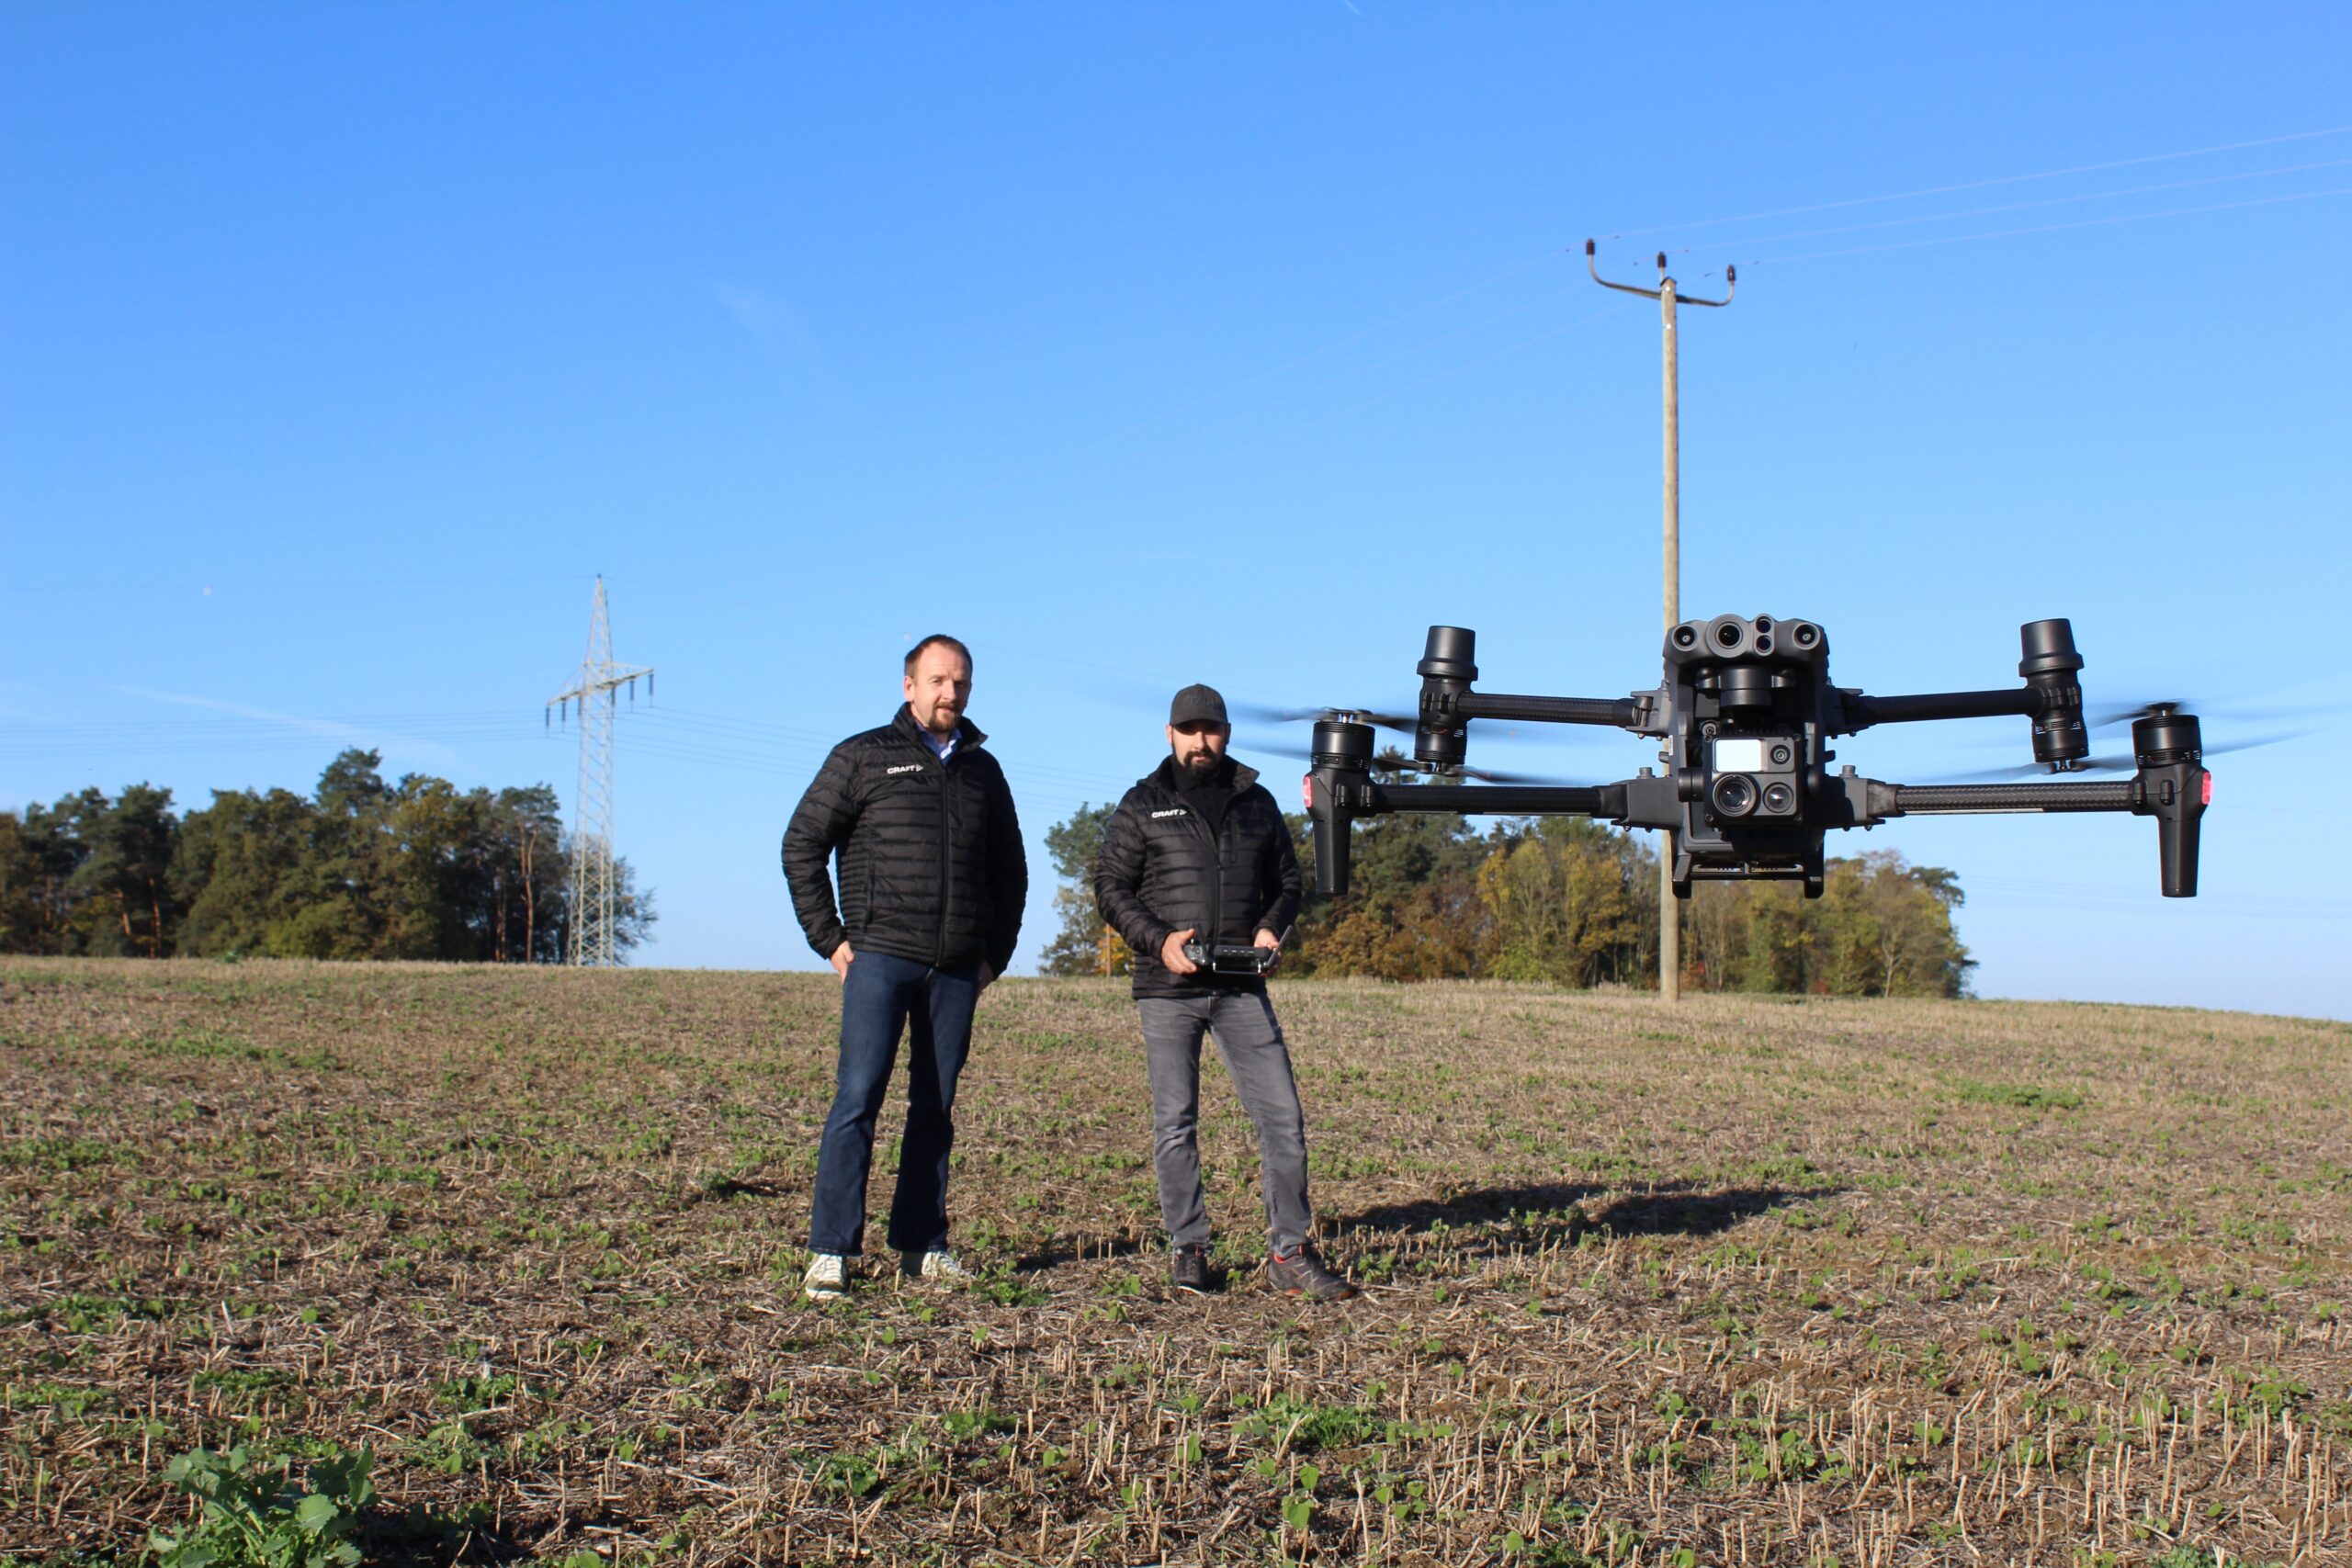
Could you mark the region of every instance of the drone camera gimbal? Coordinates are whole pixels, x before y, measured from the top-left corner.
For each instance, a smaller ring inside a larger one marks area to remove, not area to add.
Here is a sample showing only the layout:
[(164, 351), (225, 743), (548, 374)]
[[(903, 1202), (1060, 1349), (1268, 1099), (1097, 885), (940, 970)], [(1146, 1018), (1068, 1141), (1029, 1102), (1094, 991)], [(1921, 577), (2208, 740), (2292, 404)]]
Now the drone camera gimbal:
[[(1883, 723), (2000, 716), (2028, 717), (2034, 761), (2054, 773), (2069, 773), (2089, 754), (2076, 649), (2067, 619), (2039, 620), (2021, 626), (2020, 688), (1878, 697), (1829, 683), (1827, 634), (1815, 622), (1727, 615), (1675, 626), (1664, 641), (1665, 679), (1657, 688), (1614, 700), (1478, 693), (1474, 631), (1432, 626), (1422, 660), (1414, 761), (1444, 782), (1413, 784), (1375, 780), (1373, 727), (1342, 711), (1316, 723), (1305, 793), (1314, 833), (1317, 893), (1344, 893), (1349, 882), (1349, 830), (1353, 818), (1396, 812), (1587, 816), (1668, 834), (1678, 897), (1700, 880), (1802, 879), (1807, 897), (1820, 896), (1826, 881), (1825, 833), (1905, 816), (1991, 813), (2126, 812), (2157, 818), (2162, 893), (2195, 896), (2199, 820), (2212, 792), (2195, 716), (2158, 704), (2132, 723), (2134, 775), (2128, 780), (1907, 786), (1859, 777), (1849, 765), (1830, 773), (1830, 739)], [(1479, 718), (1612, 727), (1659, 740), (1662, 770), (1597, 786), (1470, 785), (1462, 782), (1472, 720)]]

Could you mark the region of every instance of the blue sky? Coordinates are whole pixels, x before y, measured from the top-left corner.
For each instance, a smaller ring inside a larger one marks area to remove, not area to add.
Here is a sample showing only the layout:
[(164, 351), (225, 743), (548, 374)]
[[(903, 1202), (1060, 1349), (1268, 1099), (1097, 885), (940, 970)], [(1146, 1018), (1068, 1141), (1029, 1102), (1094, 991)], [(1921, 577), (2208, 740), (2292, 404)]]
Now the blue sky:
[[(1658, 675), (1657, 314), (1583, 276), (1581, 241), (1637, 282), (1660, 247), (1689, 293), (1740, 265), (1737, 302), (1683, 319), (1683, 608), (1819, 620), (1840, 682), (1887, 692), (2010, 683), (2020, 621), (2071, 615), (2092, 701), (2192, 697), (2214, 743), (2314, 724), (2313, 734), (2217, 761), (2199, 900), (2158, 898), (2153, 826), (2130, 818), (1914, 820), (1851, 840), (1958, 869), (1981, 992), (2352, 1014), (2352, 904), (2325, 851), (2352, 762), (2343, 703), (2352, 323), (2339, 276), (2352, 241), (2352, 20), (2336, 7), (1688, 7), (1686, 11), (1302, 2), (1279, 6), (10, 6), (0, 32), (0, 805), (152, 778), (197, 807), (213, 787), (309, 784), (343, 743), (465, 783), (574, 782), (575, 750), (539, 717), (580, 659), (594, 574), (608, 581), (618, 656), (660, 670), (660, 703), (622, 717), (620, 840), (662, 910), (654, 964), (808, 967), (774, 857), (781, 824), (831, 740), (888, 716), (904, 646), (949, 628), (978, 653), (974, 714), (1009, 765), (1041, 876), (1021, 962), (1047, 937), (1043, 829), (1152, 765), (1164, 693), (1196, 678), (1275, 704), (1408, 702), (1427, 624), (1475, 626), (1488, 687), (1619, 696)], [(2026, 759), (2022, 720), (1862, 735), (1841, 759), (1896, 780)], [(1481, 745), (1487, 761), (1600, 779), (1647, 760), (1634, 739)]]

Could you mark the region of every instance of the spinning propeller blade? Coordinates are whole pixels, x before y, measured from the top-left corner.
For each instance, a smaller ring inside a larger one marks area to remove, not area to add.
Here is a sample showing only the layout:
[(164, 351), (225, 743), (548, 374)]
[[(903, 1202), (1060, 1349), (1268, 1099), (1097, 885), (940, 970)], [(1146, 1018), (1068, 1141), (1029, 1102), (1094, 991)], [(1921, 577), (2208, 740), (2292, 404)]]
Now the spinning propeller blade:
[(1228, 702), (1228, 711), (1238, 721), (1283, 724), (1299, 722), (1317, 722), (1344, 718), (1405, 733), (1412, 733), (1418, 727), (1418, 716), (1361, 708), (1338, 708), (1332, 707), (1288, 708), (1247, 702)]
[[(1932, 783), (1993, 782), (2039, 777), (2062, 779), (2075, 773), (2097, 772), (2136, 771), (2139, 761), (2131, 752), (2084, 758), (2064, 771), (2055, 772), (2042, 764), (2030, 764), (1940, 776)], [(2313, 732), (2305, 728), (2201, 746), (2200, 756), (2207, 758), (2256, 749), (2295, 739)]]
[[(1577, 782), (1551, 775), (1531, 774), (1464, 766), (1450, 774), (1433, 776), (1465, 777), (1490, 784), (1556, 786), (1571, 784)], [(1430, 768), (1390, 748), (1374, 757), (1372, 765), (1375, 771), (1430, 773)], [(1304, 749), (1282, 746), (1246, 746), (1239, 749), (1301, 761), (1312, 761), (1312, 754)]]

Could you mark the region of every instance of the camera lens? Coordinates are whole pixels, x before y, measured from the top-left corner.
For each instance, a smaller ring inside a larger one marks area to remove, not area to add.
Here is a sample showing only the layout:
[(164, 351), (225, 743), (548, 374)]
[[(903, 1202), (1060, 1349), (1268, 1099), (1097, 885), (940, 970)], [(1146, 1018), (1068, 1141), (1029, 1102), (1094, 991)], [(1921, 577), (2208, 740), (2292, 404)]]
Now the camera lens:
[(1709, 800), (1719, 817), (1743, 818), (1754, 809), (1758, 796), (1757, 787), (1751, 778), (1739, 774), (1727, 774), (1717, 777), (1711, 788)]
[(1792, 753), (1789, 747), (1784, 744), (1775, 744), (1770, 750), (1770, 761), (1776, 766), (1786, 766), (1790, 761)]
[(1786, 783), (1776, 783), (1767, 785), (1763, 793), (1762, 799), (1765, 810), (1774, 815), (1786, 815), (1793, 803), (1793, 792)]
[(1796, 643), (1801, 647), (1810, 647), (1818, 637), (1815, 628), (1809, 625), (1800, 624), (1795, 629), (1793, 634)]
[(1677, 628), (1674, 634), (1674, 640), (1677, 646), (1687, 649), (1695, 644), (1697, 637), (1696, 630), (1687, 625)]
[(1727, 649), (1737, 647), (1742, 639), (1740, 629), (1734, 624), (1721, 624), (1715, 629), (1715, 637), (1719, 645)]

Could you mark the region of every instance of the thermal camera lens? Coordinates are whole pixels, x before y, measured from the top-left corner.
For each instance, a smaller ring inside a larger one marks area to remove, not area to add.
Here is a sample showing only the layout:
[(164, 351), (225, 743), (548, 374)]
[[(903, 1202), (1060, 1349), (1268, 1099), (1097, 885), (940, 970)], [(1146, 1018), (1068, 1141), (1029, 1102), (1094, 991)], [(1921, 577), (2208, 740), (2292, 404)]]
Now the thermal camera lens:
[(1710, 791), (1711, 803), (1718, 815), (1729, 818), (1744, 817), (1754, 809), (1758, 795), (1753, 780), (1742, 774), (1728, 774), (1717, 777)]
[(1790, 748), (1784, 744), (1775, 744), (1770, 750), (1770, 760), (1774, 766), (1784, 766), (1788, 764), (1792, 755)]
[(1741, 640), (1741, 630), (1735, 625), (1726, 623), (1718, 626), (1715, 631), (1716, 641), (1723, 647), (1728, 649), (1736, 647)]
[(1774, 783), (1766, 786), (1762, 795), (1764, 807), (1768, 812), (1778, 815), (1788, 813), (1793, 802), (1793, 793), (1791, 787), (1783, 783)]

